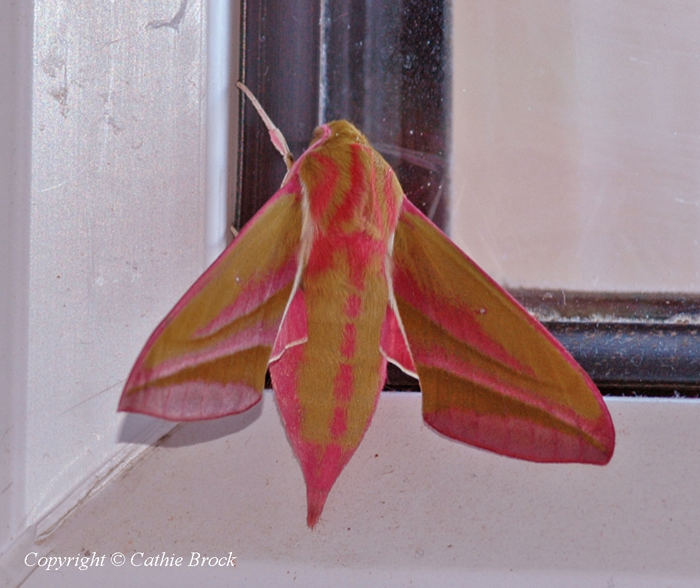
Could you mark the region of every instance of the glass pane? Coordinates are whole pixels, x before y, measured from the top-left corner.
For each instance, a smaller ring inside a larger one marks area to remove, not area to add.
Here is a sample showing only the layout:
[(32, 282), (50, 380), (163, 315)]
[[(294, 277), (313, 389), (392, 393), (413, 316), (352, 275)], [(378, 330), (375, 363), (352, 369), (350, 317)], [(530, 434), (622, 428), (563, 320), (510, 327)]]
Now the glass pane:
[(498, 2), (479, 0), (452, 3), (453, 29), (452, 213), (450, 226), (452, 237), (498, 280), (512, 287), (603, 291), (700, 293), (700, 20), (697, 2), (662, 2), (657, 0), (593, 2), (578, 0), (555, 2), (547, 0)]

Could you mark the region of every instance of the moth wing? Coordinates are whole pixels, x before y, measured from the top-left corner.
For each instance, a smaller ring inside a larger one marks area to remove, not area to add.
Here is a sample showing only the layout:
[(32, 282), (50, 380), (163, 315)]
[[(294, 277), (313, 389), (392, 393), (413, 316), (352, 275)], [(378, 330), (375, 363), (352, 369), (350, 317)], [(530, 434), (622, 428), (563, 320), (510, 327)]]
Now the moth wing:
[(120, 400), (119, 410), (142, 413), (173, 420), (195, 420), (219, 417), (244, 411), (260, 400), (269, 357), (294, 286), (301, 229), (301, 193), (298, 177), (292, 176), (243, 229), (237, 237), (190, 288), (150, 336), (131, 371)]
[(604, 464), (611, 458), (614, 446), (614, 428), (603, 399), (591, 379), (551, 334), (461, 251), (410, 202), (405, 198), (395, 236), (393, 255), (393, 289), (397, 310), (419, 378), (423, 396), (423, 415), (427, 423), (449, 437), (506, 455), (541, 462), (586, 462)]

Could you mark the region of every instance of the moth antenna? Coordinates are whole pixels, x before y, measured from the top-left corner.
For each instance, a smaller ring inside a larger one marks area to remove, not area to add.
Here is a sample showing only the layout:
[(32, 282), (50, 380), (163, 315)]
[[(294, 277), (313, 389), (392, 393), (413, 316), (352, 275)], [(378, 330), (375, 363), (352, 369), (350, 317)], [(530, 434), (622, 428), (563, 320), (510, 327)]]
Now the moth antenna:
[(239, 81), (235, 84), (248, 98), (263, 121), (269, 133), (272, 144), (283, 157), (287, 170), (291, 169), (294, 159), (283, 134), (275, 125), (265, 111), (255, 96), (246, 85)]

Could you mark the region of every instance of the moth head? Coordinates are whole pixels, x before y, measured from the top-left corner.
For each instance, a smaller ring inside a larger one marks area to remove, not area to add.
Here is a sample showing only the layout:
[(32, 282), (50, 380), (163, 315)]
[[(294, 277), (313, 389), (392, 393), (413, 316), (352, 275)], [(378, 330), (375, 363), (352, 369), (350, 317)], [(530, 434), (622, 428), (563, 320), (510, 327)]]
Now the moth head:
[(326, 128), (331, 129), (326, 142), (336, 142), (346, 144), (354, 144), (370, 145), (368, 140), (355, 125), (345, 120), (336, 120), (316, 128), (311, 139), (311, 145), (320, 139), (327, 133)]

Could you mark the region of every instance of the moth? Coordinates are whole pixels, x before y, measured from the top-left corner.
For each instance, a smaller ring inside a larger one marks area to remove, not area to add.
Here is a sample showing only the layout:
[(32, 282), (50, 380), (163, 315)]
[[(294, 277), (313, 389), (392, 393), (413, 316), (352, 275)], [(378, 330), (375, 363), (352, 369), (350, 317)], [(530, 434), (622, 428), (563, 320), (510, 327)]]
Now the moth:
[(281, 418), (306, 480), (309, 528), (317, 523), (334, 482), (358, 446), (370, 422), (385, 381), (387, 361), (420, 380), (424, 421), (452, 439), (509, 456), (540, 462), (608, 463), (613, 453), (615, 432), (607, 407), (593, 381), (547, 330), (457, 247), (406, 198), (393, 170), (356, 127), (342, 119), (317, 127), (306, 151), (294, 161), (284, 138), (246, 87), (239, 84), (260, 114), (288, 168), (280, 188), (176, 304), (151, 335), (133, 366), (120, 400), (119, 409), (179, 421), (210, 419), (243, 412), (260, 401), (268, 366)]

